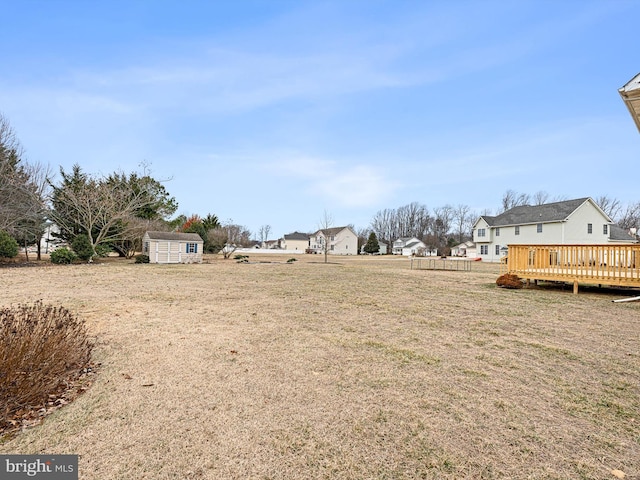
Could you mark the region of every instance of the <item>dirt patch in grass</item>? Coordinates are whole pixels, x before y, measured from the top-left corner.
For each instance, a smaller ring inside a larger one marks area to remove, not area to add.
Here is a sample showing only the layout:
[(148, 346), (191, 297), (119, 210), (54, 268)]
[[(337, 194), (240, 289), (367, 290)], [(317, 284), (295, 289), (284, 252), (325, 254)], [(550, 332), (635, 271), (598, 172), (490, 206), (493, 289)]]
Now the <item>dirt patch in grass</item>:
[(611, 470), (620, 469), (631, 479), (640, 476), (640, 303), (611, 304), (612, 295), (588, 292), (577, 295), (558, 289), (507, 290), (496, 287), (497, 266), (474, 264), (472, 272), (411, 270), (405, 257), (364, 257), (339, 258), (340, 268), (327, 268), (302, 255), (292, 264), (261, 263), (288, 259), (250, 257), (249, 265), (212, 258), (202, 265), (148, 265), (121, 261), (98, 265), (0, 270), (3, 305), (36, 300), (63, 305), (86, 319), (91, 335), (98, 337), (93, 356), (103, 366), (93, 386), (80, 398), (49, 416), (44, 423), (0, 444), (0, 453), (79, 453), (81, 479), (270, 478), (510, 478), (612, 478)]

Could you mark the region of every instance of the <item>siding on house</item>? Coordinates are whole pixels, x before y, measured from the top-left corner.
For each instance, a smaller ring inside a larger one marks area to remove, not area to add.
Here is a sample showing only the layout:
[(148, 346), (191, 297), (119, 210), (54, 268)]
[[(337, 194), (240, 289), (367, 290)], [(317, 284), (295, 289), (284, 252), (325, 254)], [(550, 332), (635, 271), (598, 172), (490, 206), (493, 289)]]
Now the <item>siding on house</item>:
[(324, 253), (325, 241), (328, 246), (327, 253), (333, 255), (358, 255), (357, 244), (357, 235), (348, 227), (336, 227), (332, 228), (319, 230), (310, 237), (309, 249), (315, 253)]
[[(497, 216), (482, 216), (476, 222), (473, 228), (473, 235), (478, 251), (477, 255), (485, 261), (496, 262), (508, 253), (507, 246), (520, 244), (543, 245), (582, 244), (604, 244), (621, 241), (611, 233), (617, 233), (613, 222), (590, 197), (533, 206), (523, 206), (515, 207)], [(635, 240), (629, 236), (626, 241), (630, 243)]]
[(310, 234), (297, 232), (292, 232), (294, 233), (284, 235), (284, 237), (281, 243), (283, 249), (288, 250), (300, 251), (305, 252), (309, 248), (310, 238)]

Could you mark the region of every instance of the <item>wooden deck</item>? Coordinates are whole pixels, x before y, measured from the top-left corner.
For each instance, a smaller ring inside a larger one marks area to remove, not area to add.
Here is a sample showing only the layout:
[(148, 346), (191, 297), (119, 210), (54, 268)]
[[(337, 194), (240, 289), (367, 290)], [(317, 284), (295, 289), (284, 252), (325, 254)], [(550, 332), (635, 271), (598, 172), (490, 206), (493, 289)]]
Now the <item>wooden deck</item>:
[(541, 280), (548, 281), (557, 281), (573, 283), (574, 293), (578, 293), (578, 284), (609, 285), (633, 287), (640, 287), (640, 244), (621, 244), (619, 245), (508, 245), (508, 256), (501, 266), (501, 273), (507, 273), (514, 274), (528, 282)]

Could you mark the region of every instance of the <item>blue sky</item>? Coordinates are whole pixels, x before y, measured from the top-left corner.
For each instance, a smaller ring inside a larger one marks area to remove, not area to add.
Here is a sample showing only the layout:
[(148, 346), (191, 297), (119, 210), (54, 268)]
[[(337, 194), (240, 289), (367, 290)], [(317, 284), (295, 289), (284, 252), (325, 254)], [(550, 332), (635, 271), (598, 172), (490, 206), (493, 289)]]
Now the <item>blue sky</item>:
[(391, 0), (290, 1), (280, 0), (246, 1), (0, 1), (3, 23), (0, 35), (3, 53), (0, 69), (0, 110), (8, 119), (25, 147), (28, 160), (70, 169), (75, 162), (92, 174), (139, 170), (143, 161), (179, 202), (179, 213), (205, 215), (210, 212), (256, 231), (268, 223), (274, 238), (290, 232), (316, 230), (327, 211), (338, 225), (368, 226), (376, 211), (418, 202), (430, 208), (464, 203), (478, 212), (497, 209), (506, 189), (532, 194), (541, 190), (566, 198), (607, 195), (629, 204), (639, 201), (640, 135), (616, 90), (640, 71), (640, 56), (636, 44), (640, 2), (619, 0), (533, 1), (413, 1)]

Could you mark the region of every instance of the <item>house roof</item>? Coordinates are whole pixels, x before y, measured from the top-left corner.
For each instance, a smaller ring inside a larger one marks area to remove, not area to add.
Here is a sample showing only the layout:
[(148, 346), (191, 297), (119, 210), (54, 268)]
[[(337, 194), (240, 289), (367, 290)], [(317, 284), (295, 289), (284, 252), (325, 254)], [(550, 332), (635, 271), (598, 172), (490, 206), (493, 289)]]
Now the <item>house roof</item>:
[(149, 231), (145, 233), (147, 233), (150, 239), (155, 240), (177, 240), (188, 241), (203, 242), (202, 238), (196, 233), (169, 232), (155, 231)]
[(347, 229), (351, 230), (350, 228), (345, 226), (346, 227), (335, 227), (323, 229), (318, 230), (316, 233), (322, 233), (325, 235), (335, 235), (343, 230)]
[(610, 232), (609, 236), (610, 240), (627, 242), (632, 243), (636, 243), (637, 241), (635, 237), (631, 235), (628, 231), (616, 225), (610, 225)]
[(626, 84), (618, 90), (621, 97), (625, 103), (639, 131), (640, 131), (640, 72)]
[[(579, 207), (587, 201), (591, 201), (599, 209), (595, 203), (588, 197), (577, 199), (550, 203), (534, 206), (527, 205), (514, 207), (497, 216), (486, 216), (480, 217), (485, 220), (490, 227), (545, 223), (566, 221), (571, 214)], [(605, 217), (610, 221), (606, 214), (602, 212)]]
[(404, 246), (403, 248), (411, 248), (417, 245), (423, 245), (424, 247), (424, 243), (420, 241), (415, 241), (417, 242), (412, 242), (405, 245)]
[(310, 236), (310, 235), (306, 233), (302, 233), (295, 231), (297, 232), (294, 232), (289, 234), (285, 234), (284, 237), (285, 240), (303, 240), (308, 241)]

